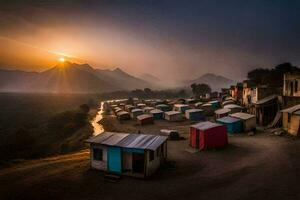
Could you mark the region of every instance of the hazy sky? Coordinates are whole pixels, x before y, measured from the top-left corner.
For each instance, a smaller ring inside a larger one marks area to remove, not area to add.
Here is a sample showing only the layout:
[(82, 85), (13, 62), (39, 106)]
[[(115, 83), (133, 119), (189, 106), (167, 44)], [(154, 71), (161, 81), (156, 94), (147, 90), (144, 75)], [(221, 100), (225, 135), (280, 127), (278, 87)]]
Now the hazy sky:
[(87, 62), (98, 68), (113, 68), (117, 66), (132, 74), (150, 73), (160, 78), (173, 79), (183, 79), (194, 78), (208, 72), (216, 73), (234, 79), (240, 79), (245, 77), (248, 70), (259, 66), (268, 67), (287, 61), (300, 66), (300, 1), (284, 0), (254, 0), (248, 1), (194, 0), (91, 0), (53, 0), (49, 1), (37, 0), (0, 0), (0, 66), (6, 68), (32, 70), (40, 71), (48, 68), (56, 63), (61, 54), (68, 55), (78, 62)]

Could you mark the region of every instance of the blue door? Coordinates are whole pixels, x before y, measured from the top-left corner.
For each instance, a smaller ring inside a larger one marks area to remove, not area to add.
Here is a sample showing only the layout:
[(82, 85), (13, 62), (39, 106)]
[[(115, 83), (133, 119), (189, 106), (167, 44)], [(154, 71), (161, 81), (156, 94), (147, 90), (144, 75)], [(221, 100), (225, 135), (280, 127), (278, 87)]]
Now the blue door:
[(117, 147), (109, 147), (108, 150), (108, 170), (111, 172), (117, 173), (121, 173), (122, 171), (122, 159), (121, 148)]

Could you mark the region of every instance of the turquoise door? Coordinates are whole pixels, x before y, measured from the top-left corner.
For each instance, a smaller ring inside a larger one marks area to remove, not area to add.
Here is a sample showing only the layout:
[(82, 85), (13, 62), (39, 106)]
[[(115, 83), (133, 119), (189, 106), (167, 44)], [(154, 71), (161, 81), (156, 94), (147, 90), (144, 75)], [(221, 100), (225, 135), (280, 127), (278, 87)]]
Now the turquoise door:
[(117, 147), (109, 147), (108, 150), (108, 171), (116, 173), (121, 173), (122, 171), (122, 157), (121, 148)]

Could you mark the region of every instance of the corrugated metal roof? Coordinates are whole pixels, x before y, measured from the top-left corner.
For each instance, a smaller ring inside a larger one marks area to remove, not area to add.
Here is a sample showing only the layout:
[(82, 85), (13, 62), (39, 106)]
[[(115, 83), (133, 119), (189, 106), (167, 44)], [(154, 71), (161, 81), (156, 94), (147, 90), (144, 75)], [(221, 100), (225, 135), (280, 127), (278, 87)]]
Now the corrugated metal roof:
[(144, 107), (143, 110), (152, 110), (156, 108), (153, 107)]
[(156, 107), (170, 107), (168, 105), (164, 104), (160, 104), (156, 105)]
[(294, 113), (296, 115), (300, 115), (300, 110), (299, 110)]
[(207, 104), (203, 104), (202, 107), (208, 106), (212, 106), (212, 104), (210, 103), (205, 103)]
[(232, 110), (225, 108), (221, 109), (219, 109), (215, 111), (215, 114), (223, 114), (228, 113)]
[(153, 109), (155, 110), (151, 110), (150, 113), (152, 114), (159, 113), (163, 113), (163, 111), (158, 109)]
[(241, 120), (236, 118), (235, 118), (227, 116), (225, 117), (224, 117), (217, 119), (217, 122), (229, 123), (233, 123)]
[(223, 125), (215, 123), (208, 121), (204, 121), (206, 122), (202, 122), (192, 125), (191, 126), (191, 127), (201, 130), (205, 130), (216, 127), (221, 126)]
[(133, 113), (136, 112), (143, 112), (143, 110), (141, 109), (134, 109), (130, 111)]
[(236, 100), (232, 97), (226, 97), (225, 99), (226, 101), (229, 100), (235, 101)]
[(175, 104), (174, 107), (189, 107), (189, 105), (185, 104)]
[(203, 102), (199, 102), (195, 103), (195, 106), (199, 106), (203, 104)]
[(86, 142), (91, 143), (100, 143), (108, 138), (114, 134), (111, 132), (105, 132), (103, 133), (98, 135), (90, 138), (86, 140)]
[(152, 143), (147, 146), (147, 149), (149, 149), (154, 151), (166, 141), (167, 137), (163, 136), (158, 136), (160, 137), (155, 137), (155, 139)]
[(113, 134), (105, 140), (100, 143), (112, 146), (118, 144), (118, 142), (119, 142), (129, 135), (130, 134), (119, 133), (115, 133)]
[(237, 112), (239, 113), (230, 114), (231, 117), (235, 117), (241, 119), (246, 120), (251, 118), (255, 118), (255, 116), (247, 113)]
[(269, 96), (260, 100), (255, 103), (256, 105), (260, 105), (263, 104), (268, 103), (268, 102), (278, 98), (278, 95), (272, 95), (270, 96)]
[(292, 113), (296, 111), (300, 110), (300, 104), (293, 106), (289, 108), (283, 110), (280, 112), (285, 112)]
[(137, 134), (119, 133), (105, 132), (101, 134), (92, 138), (88, 139), (87, 142), (92, 143), (102, 144), (106, 145), (115, 146), (126, 148), (147, 149), (151, 150), (155, 150), (163, 143), (167, 140), (167, 137), (163, 136)]
[(164, 113), (166, 114), (164, 115), (174, 115), (181, 114), (181, 112), (177, 111), (169, 111)]
[(203, 110), (201, 109), (189, 109), (184, 112), (188, 113), (201, 112), (203, 112)]
[(125, 111), (121, 111), (116, 114), (119, 116), (124, 115), (128, 115), (129, 113)]
[(229, 109), (238, 108), (243, 108), (241, 106), (234, 104), (228, 104), (230, 105), (226, 105), (223, 107)]
[(139, 120), (143, 120), (149, 118), (153, 118), (152, 115), (147, 114), (144, 114), (137, 116), (138, 121)]
[(231, 100), (226, 100), (222, 102), (222, 104), (229, 103), (234, 103), (235, 101), (236, 100), (232, 100), (230, 99)]

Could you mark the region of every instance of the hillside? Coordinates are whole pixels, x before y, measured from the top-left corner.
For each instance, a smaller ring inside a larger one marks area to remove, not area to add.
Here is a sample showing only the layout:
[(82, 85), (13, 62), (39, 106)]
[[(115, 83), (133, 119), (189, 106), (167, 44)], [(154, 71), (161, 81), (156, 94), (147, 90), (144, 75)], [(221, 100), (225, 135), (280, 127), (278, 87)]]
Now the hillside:
[(146, 87), (151, 87), (151, 84), (145, 81), (130, 75), (118, 68), (114, 70), (105, 70), (95, 69), (87, 64), (80, 64), (65, 62), (66, 63), (61, 63), (52, 68), (42, 72), (28, 72), (12, 70), (0, 70), (0, 92), (47, 92), (70, 93), (98, 93), (125, 90), (142, 89)]
[(102, 79), (110, 82), (114, 84), (115, 85), (117, 85), (124, 90), (143, 89), (147, 87), (152, 87), (152, 85), (146, 81), (143, 80), (133, 76), (125, 72), (119, 68), (117, 68), (113, 70), (106, 70), (96, 69), (95, 72), (98, 77)]
[(230, 85), (236, 84), (236, 82), (225, 77), (219, 75), (211, 74), (213, 73), (208, 73), (201, 76), (200, 77), (193, 80), (187, 81), (186, 85), (187, 84), (190, 84), (188, 85), (195, 83), (203, 83), (207, 84), (211, 87), (213, 91), (220, 91), (222, 87), (223, 88), (230, 87)]

